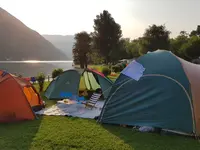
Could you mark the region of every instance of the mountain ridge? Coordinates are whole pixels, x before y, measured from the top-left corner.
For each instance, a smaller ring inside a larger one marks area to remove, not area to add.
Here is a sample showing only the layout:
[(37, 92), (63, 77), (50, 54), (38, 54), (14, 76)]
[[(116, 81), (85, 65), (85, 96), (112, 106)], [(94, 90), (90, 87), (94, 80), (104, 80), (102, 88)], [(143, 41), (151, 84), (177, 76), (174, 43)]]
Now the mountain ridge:
[(67, 56), (60, 50), (53, 45), (52, 43), (47, 40), (41, 35), (36, 31), (28, 27), (22, 22), (2, 8), (0, 6), (0, 51), (1, 55), (0, 56), (0, 60), (6, 60), (6, 58), (10, 58), (12, 60), (20, 60), (24, 59), (29, 60), (68, 60)]
[(73, 45), (75, 41), (74, 39), (74, 35), (62, 35), (54, 34), (56, 35), (52, 34), (43, 34), (42, 36), (47, 40), (51, 42), (52, 44), (63, 52), (65, 53), (65, 56), (66, 54), (71, 61), (73, 59), (72, 48), (73, 50)]

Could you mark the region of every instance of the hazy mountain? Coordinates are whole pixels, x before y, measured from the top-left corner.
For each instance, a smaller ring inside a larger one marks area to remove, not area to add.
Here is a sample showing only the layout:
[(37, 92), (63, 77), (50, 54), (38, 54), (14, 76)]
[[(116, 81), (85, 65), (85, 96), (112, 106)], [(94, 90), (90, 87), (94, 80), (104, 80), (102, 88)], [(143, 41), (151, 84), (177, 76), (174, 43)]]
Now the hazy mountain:
[(43, 35), (44, 38), (49, 41), (56, 47), (64, 52), (68, 57), (68, 58), (72, 60), (73, 56), (72, 58), (72, 49), (75, 39), (74, 41), (74, 36), (72, 35), (68, 35), (64, 36), (60, 35)]
[(5, 60), (9, 59), (14, 60), (66, 60), (68, 59), (66, 55), (61, 51), (58, 49), (51, 43), (38, 33), (35, 31), (29, 28), (19, 20), (10, 14), (6, 11), (4, 9), (0, 8), (0, 60)]

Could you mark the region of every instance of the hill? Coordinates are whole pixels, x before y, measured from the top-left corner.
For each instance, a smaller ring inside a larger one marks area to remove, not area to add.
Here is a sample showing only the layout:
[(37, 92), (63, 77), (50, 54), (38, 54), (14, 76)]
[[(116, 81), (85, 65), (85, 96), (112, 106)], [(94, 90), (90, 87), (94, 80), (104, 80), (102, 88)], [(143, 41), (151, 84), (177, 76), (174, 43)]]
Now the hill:
[(73, 56), (72, 55), (72, 49), (75, 39), (74, 41), (74, 36), (72, 35), (68, 35), (64, 36), (60, 35), (43, 35), (44, 38), (49, 41), (56, 47), (64, 52), (68, 57), (68, 58), (72, 60)]
[(66, 60), (68, 59), (66, 55), (51, 43), (38, 33), (35, 31), (29, 28), (19, 20), (10, 14), (6, 11), (4, 9), (0, 8), (0, 59), (1, 61), (9, 59), (10, 60)]

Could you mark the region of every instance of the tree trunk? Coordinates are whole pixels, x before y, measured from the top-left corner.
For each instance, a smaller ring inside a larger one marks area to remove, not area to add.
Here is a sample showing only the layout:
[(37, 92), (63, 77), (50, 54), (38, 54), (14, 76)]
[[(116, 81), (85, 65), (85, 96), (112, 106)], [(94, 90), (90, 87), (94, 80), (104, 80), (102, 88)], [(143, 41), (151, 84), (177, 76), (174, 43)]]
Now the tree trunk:
[(85, 59), (84, 63), (85, 61), (85, 68), (89, 67), (88, 66), (87, 60), (87, 56), (85, 55), (84, 61)]

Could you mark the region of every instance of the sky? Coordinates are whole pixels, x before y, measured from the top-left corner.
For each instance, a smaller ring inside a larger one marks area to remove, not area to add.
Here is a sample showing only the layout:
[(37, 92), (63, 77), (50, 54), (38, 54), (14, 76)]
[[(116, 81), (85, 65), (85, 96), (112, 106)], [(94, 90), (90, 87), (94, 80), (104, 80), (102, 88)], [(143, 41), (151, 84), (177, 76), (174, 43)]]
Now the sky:
[(192, 30), (196, 29), (197, 25), (200, 25), (200, 0), (0, 0), (0, 6), (7, 11), (20, 20), (31, 29), (35, 30), (41, 34), (71, 35), (83, 31), (92, 32), (95, 17), (99, 14), (104, 10), (108, 10), (111, 14), (115, 21), (121, 25), (122, 32), (124, 37), (133, 39), (142, 36), (146, 28), (153, 24), (160, 25), (165, 24), (166, 28), (171, 31), (171, 37), (177, 36), (179, 32), (183, 30), (189, 32)]

